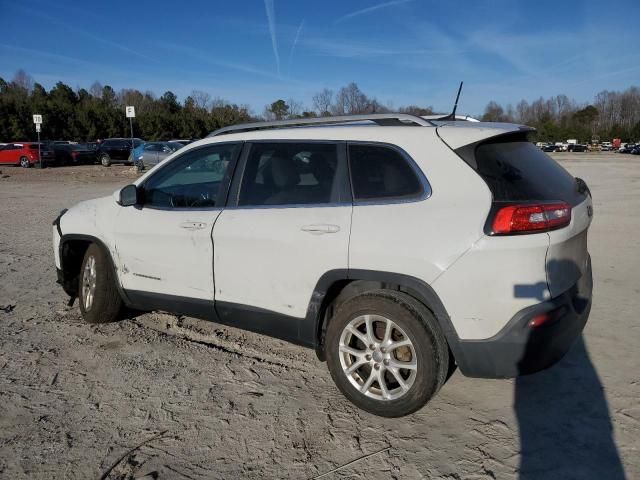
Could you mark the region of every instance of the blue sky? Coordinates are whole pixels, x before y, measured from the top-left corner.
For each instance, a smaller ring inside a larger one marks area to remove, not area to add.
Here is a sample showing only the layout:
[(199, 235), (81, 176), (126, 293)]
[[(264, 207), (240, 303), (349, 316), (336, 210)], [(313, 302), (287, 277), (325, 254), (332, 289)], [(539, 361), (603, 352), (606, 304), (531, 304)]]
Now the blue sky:
[(352, 81), (382, 103), (430, 105), (441, 112), (450, 110), (459, 80), (466, 82), (458, 112), (478, 114), (491, 99), (505, 104), (563, 93), (585, 103), (601, 90), (620, 90), (640, 83), (640, 1), (490, 0), (465, 1), (399, 0), (312, 1), (258, 0), (172, 2), (165, 0), (87, 1), (0, 0), (0, 76), (9, 80), (21, 67), (48, 89), (60, 80), (74, 87), (89, 87), (95, 80), (116, 88), (135, 88), (160, 94), (169, 89), (182, 99), (193, 90), (202, 90), (236, 103), (248, 103), (257, 114), (276, 98), (293, 98), (310, 107), (313, 94), (326, 87), (335, 90)]

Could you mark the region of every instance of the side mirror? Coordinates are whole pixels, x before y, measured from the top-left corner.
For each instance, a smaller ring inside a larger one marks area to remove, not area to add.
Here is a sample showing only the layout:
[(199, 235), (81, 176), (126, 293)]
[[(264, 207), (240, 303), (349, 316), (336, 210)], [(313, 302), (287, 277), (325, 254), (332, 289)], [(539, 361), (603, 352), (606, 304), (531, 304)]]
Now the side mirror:
[(118, 203), (122, 206), (132, 206), (137, 205), (141, 203), (141, 198), (140, 191), (136, 185), (131, 184), (124, 187), (120, 190)]

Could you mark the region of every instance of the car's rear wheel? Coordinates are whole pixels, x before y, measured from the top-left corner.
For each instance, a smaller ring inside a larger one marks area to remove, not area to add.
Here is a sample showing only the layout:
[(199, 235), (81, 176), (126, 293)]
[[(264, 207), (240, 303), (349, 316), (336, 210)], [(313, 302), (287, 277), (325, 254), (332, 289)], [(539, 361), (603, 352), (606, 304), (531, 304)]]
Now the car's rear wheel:
[(29, 159), (26, 157), (24, 156), (20, 158), (20, 166), (24, 168), (29, 168), (31, 164), (30, 163)]
[(106, 323), (116, 320), (122, 307), (122, 301), (116, 285), (116, 280), (110, 259), (105, 251), (96, 244), (91, 244), (85, 254), (80, 273), (79, 284), (79, 291), (80, 309), (84, 320), (90, 323)]
[(449, 353), (446, 341), (434, 317), (426, 307), (410, 296), (397, 291), (375, 290), (355, 297), (342, 304), (328, 325), (325, 348), (329, 370), (337, 386), (347, 398), (360, 408), (376, 415), (388, 417), (398, 417), (412, 413), (426, 404), (444, 383), (448, 370)]
[(103, 167), (109, 167), (111, 164), (111, 160), (108, 154), (102, 154), (100, 158), (100, 161)]

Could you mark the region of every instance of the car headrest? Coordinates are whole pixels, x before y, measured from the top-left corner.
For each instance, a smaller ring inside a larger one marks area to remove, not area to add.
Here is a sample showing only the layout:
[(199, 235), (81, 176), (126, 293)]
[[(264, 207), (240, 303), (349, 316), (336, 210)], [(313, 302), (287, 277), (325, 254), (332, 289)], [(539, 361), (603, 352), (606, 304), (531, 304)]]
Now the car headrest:
[(271, 171), (274, 184), (277, 188), (286, 188), (294, 186), (300, 182), (300, 177), (298, 172), (292, 159), (289, 159), (281, 157), (273, 157), (271, 160)]
[(331, 182), (333, 179), (335, 171), (332, 165), (330, 165), (325, 156), (319, 153), (313, 153), (309, 158), (309, 165), (312, 172), (315, 177), (320, 183), (327, 182)]

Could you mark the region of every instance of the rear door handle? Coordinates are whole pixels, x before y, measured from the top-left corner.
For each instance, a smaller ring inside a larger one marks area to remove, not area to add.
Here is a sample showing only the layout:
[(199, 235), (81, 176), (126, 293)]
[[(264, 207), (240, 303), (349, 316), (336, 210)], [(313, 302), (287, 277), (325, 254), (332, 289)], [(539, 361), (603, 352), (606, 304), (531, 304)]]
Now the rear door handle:
[(305, 225), (301, 227), (301, 230), (310, 233), (315, 234), (319, 234), (336, 233), (340, 231), (340, 227), (338, 225), (328, 224), (315, 224), (311, 225)]
[(186, 229), (189, 230), (197, 230), (202, 229), (206, 227), (206, 223), (200, 222), (184, 222), (180, 224), (180, 228)]

